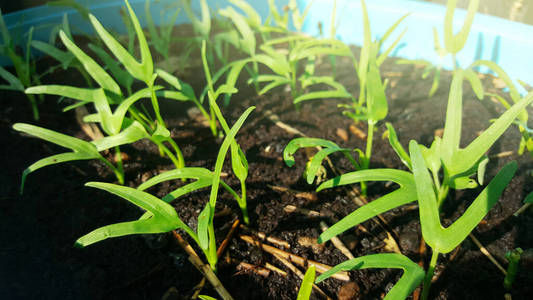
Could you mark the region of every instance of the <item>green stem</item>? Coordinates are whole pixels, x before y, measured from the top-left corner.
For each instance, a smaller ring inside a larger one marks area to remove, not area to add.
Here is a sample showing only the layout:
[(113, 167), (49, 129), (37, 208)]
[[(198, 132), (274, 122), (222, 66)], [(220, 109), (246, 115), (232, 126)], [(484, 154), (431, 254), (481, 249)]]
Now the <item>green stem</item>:
[(434, 272), (435, 267), (437, 263), (437, 259), (439, 254), (437, 251), (433, 250), (431, 259), (429, 267), (424, 280), (423, 287), (422, 296), (422, 300), (427, 300), (429, 293), (431, 282)]
[(39, 114), (37, 102), (33, 94), (27, 94), (28, 98), (30, 101), (32, 107), (32, 111), (35, 122), (39, 120)]
[(217, 254), (217, 250), (215, 236), (213, 221), (212, 219), (209, 223), (208, 230), (209, 242), (209, 246), (207, 250), (206, 256), (210, 265), (211, 269), (216, 273), (217, 269), (217, 261), (218, 259)]
[(118, 171), (122, 174), (122, 183), (120, 184), (124, 184), (124, 171), (122, 157), (121, 152), (119, 146), (115, 146), (115, 159), (117, 163), (117, 167)]
[(165, 122), (164, 122), (160, 113), (159, 105), (158, 102), (154, 88), (153, 81), (153, 80), (147, 84), (150, 90), (151, 96), (151, 100), (152, 104), (156, 117), (158, 123), (166, 127)]
[(438, 204), (439, 210), (442, 205), (443, 205), (444, 201), (447, 197), (449, 189), (449, 187), (447, 184), (443, 183), (438, 190)]
[(102, 157), (98, 158), (107, 166), (113, 171), (116, 177), (119, 182), (119, 184), (123, 185), (124, 183), (124, 174), (119, 171), (113, 164), (106, 159)]
[(177, 156), (178, 164), (177, 168), (181, 168), (185, 167), (185, 165), (184, 158), (181, 150), (179, 147), (172, 138), (169, 137), (167, 141), (172, 147)]
[(241, 196), (242, 194), (240, 201), (238, 202), (242, 212), (244, 224), (249, 225), (249, 218), (247, 209), (246, 196), (246, 185), (244, 180), (242, 181), (241, 182)]

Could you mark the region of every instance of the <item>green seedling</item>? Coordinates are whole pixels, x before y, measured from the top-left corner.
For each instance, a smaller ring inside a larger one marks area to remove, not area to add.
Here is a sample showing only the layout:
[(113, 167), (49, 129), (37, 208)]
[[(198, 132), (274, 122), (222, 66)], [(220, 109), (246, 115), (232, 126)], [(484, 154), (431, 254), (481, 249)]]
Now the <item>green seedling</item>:
[(315, 280), (316, 272), (315, 267), (314, 265), (310, 265), (307, 270), (302, 281), (297, 297), (297, 300), (309, 300), (311, 296), (311, 293), (313, 288), (313, 284)]
[(517, 170), (517, 163), (513, 162), (509, 163), (502, 168), (494, 178), (472, 203), (460, 218), (446, 228), (442, 226), (440, 221), (438, 203), (434, 185), (425, 163), (420, 147), (415, 141), (411, 141), (409, 145), (409, 149), (412, 161), (413, 174), (416, 186), (422, 232), (425, 242), (433, 249), (430, 265), (424, 281), (424, 287), (422, 298), (427, 299), (431, 282), (439, 253), (449, 253), (463, 241), (485, 216), (496, 203), (503, 191), (509, 183)]
[[(516, 162), (510, 163), (503, 168), (473, 202), (463, 215), (447, 228), (442, 227), (439, 215), (436, 190), (426, 164), (420, 146), (415, 141), (411, 141), (409, 146), (413, 173), (391, 169), (364, 170), (341, 175), (322, 184), (317, 190), (355, 183), (365, 180), (372, 181), (392, 181), (400, 185), (400, 188), (365, 205), (344, 218), (320, 235), (318, 241), (322, 243), (350, 228), (359, 224), (381, 213), (414, 201), (418, 201), (419, 205), (421, 227), (424, 239), (433, 251), (432, 257), (428, 271), (425, 276), (423, 299), (427, 299), (431, 280), (439, 253), (448, 253), (461, 243), (495, 204), (505, 188), (513, 177), (517, 167)], [(404, 290), (400, 299), (406, 298), (424, 277), (423, 272), (421, 276)], [(356, 264), (349, 261), (341, 264), (344, 268), (334, 267), (334, 271), (352, 269)], [(395, 256), (394, 258), (378, 267), (390, 267), (399, 257)], [(404, 286), (399, 281), (397, 286)], [(398, 299), (394, 297), (390, 299)]]
[[(298, 138), (291, 140), (284, 150), (283, 155), (284, 160), (287, 166), (291, 167), (295, 164), (294, 157), (294, 153), (301, 148), (312, 147), (321, 149), (310, 159), (306, 169), (306, 179), (309, 185), (313, 183), (322, 165), (322, 161), (331, 154), (337, 152), (341, 152), (352, 164), (356, 170), (361, 170), (361, 165), (364, 159), (364, 153), (358, 149), (341, 148), (336, 144), (327, 140), (315, 138)], [(358, 153), (360, 157), (360, 163), (352, 156), (352, 152)]]
[(384, 253), (380, 254), (367, 255), (349, 260), (337, 265), (319, 276), (316, 281), (316, 284), (328, 278), (339, 271), (346, 271), (359, 269), (376, 268), (391, 268), (402, 269), (404, 273), (398, 281), (387, 294), (384, 299), (387, 300), (406, 299), (420, 283), (424, 277), (424, 270), (419, 266), (404, 255), (393, 253)]
[[(211, 113), (211, 121), (215, 121), (218, 119), (223, 130), (226, 135), (230, 135), (230, 129), (216, 102), (217, 98), (222, 94), (232, 94), (239, 91), (235, 88), (236, 77), (238, 74), (233, 73), (235, 69), (231, 69), (226, 83), (221, 85), (215, 90), (213, 85), (213, 81), (206, 58), (206, 51), (205, 40), (202, 47), (202, 59), (208, 87), (207, 94), (209, 101)], [(231, 149), (232, 169), (235, 175), (239, 180), (241, 184), (241, 197), (236, 198), (243, 214), (243, 219), (246, 224), (249, 224), (249, 220), (246, 201), (246, 186), (245, 181), (248, 175), (248, 164), (244, 153), (235, 139), (231, 139)], [(214, 134), (216, 131), (216, 124), (212, 124), (211, 127)]]
[[(479, 0), (470, 0), (467, 13), (462, 27), (458, 33), (454, 35), (453, 18), (457, 3), (457, 0), (451, 0), (447, 2), (446, 14), (444, 21), (444, 47), (442, 47), (438, 33), (436, 28), (433, 28), (433, 37), (434, 47), (440, 59), (440, 63), (436, 66), (430, 62), (423, 60), (399, 60), (397, 64), (413, 64), (426, 66), (421, 79), (425, 79), (433, 73), (433, 83), (427, 96), (432, 97), (438, 89), (440, 82), (440, 77), (442, 69), (442, 64), (444, 60), (448, 55), (452, 56), (454, 69), (459, 66), (456, 57), (457, 53), (463, 49), (471, 29), (475, 14), (479, 6)], [(467, 77), (470, 81), (479, 99), (484, 97), (478, 92), (481, 87), (481, 83), (475, 72), (471, 71)]]
[(292, 21), (292, 24), (296, 30), (297, 33), (301, 33), (303, 25), (308, 13), (311, 6), (314, 0), (309, 2), (302, 12), (299, 8), (296, 0), (290, 0), (287, 6), (283, 8), (284, 12), (280, 13), (275, 3), (275, 0), (270, 0), (268, 1), (270, 13), (265, 23), (266, 23), (262, 30), (265, 32), (270, 32), (287, 33), (291, 32), (289, 26), (289, 22)]
[[(328, 55), (347, 56), (351, 55), (349, 48), (341, 42), (336, 40), (317, 40), (307, 36), (295, 34), (290, 36), (273, 39), (266, 42), (260, 46), (263, 53), (255, 55), (254, 60), (266, 66), (274, 72), (274, 74), (269, 74), (259, 75), (255, 78), (250, 78), (249, 83), (256, 82), (267, 84), (259, 91), (260, 95), (264, 94), (274, 88), (289, 85), (293, 102), (296, 105), (304, 101), (327, 98), (350, 98), (352, 97), (341, 84), (335, 81), (332, 76), (319, 76), (315, 75), (315, 66), (317, 58), (322, 55)], [(333, 89), (324, 89), (316, 91), (309, 91), (314, 86), (326, 86)], [(285, 49), (279, 47), (285, 44), (289, 45), (288, 53)], [(305, 66), (303, 74), (299, 71), (301, 66)]]
[(507, 290), (511, 290), (519, 267), (519, 262), (523, 251), (521, 248), (517, 248), (511, 251), (510, 251), (505, 254), (505, 258), (507, 259), (508, 263), (507, 273), (504, 279), (504, 288)]
[(155, 136), (150, 137), (139, 123), (133, 122), (130, 126), (119, 134), (111, 137), (106, 137), (94, 142), (89, 142), (62, 134), (51, 130), (28, 124), (20, 123), (13, 124), (13, 128), (18, 131), (31, 135), (71, 150), (70, 152), (54, 155), (40, 160), (34, 163), (25, 169), (22, 175), (21, 186), (21, 193), (22, 193), (27, 175), (41, 168), (46, 166), (70, 161), (81, 160), (98, 159), (113, 171), (118, 180), (122, 185), (124, 182), (124, 174), (121, 166), (115, 166), (103, 157), (99, 152), (144, 138), (156, 138)]
[[(157, 30), (153, 20), (152, 15), (150, 11), (150, 0), (145, 0), (145, 12), (147, 25), (150, 35), (152, 45), (158, 53), (162, 55), (165, 60), (169, 60), (169, 52), (171, 44), (171, 38), (174, 25), (180, 11), (180, 8), (173, 8), (174, 12), (169, 18), (167, 22), (162, 22), (159, 27), (159, 31)], [(164, 19), (165, 12), (163, 10), (161, 13), (160, 19)]]
[[(85, 121), (90, 122), (98, 122), (106, 134), (110, 136), (117, 135), (131, 123), (130, 119), (125, 117), (128, 112), (132, 119), (143, 125), (154, 143), (158, 146), (161, 152), (169, 157), (178, 169), (184, 166), (184, 160), (180, 149), (176, 143), (171, 139), (169, 134), (159, 134), (163, 131), (168, 131), (161, 116), (156, 92), (162, 88), (153, 84), (157, 75), (153, 70), (153, 64), (150, 52), (139, 22), (130, 6), (126, 1), (131, 20), (139, 41), (139, 45), (142, 59), (140, 63), (116, 40), (103, 27), (94, 16), (89, 15), (92, 24), (100, 37), (109, 49), (124, 67), (127, 73), (119, 72), (120, 68), (115, 64), (111, 64), (110, 68), (119, 78), (134, 78), (145, 83), (148, 87), (138, 91), (127, 97), (123, 96), (121, 89), (115, 80), (89, 56), (80, 49), (67, 35), (64, 31), (60, 31), (59, 36), (65, 46), (80, 62), (85, 70), (100, 87), (99, 89), (80, 88), (61, 85), (53, 85), (37, 86), (26, 89), (26, 94), (52, 94), (80, 101), (66, 108), (69, 109), (89, 103), (93, 104), (97, 113), (92, 115), (86, 116)], [(153, 122), (149, 116), (140, 112), (134, 105), (138, 101), (143, 98), (150, 98), (158, 122)], [(122, 79), (123, 83), (127, 84), (128, 93), (130, 93), (132, 80)], [(174, 152), (168, 149), (164, 143), (169, 143)], [(113, 113), (111, 105), (118, 105)], [(119, 156), (120, 150), (117, 146), (115, 150)], [(119, 159), (119, 168), (123, 167)], [(107, 61), (114, 61), (107, 56)], [(102, 57), (106, 57), (100, 50)], [(161, 90), (160, 95), (166, 93)]]
[[(0, 8), (0, 31), (2, 36), (3, 42), (0, 46), (0, 54), (8, 57), (11, 61), (15, 70), (15, 75), (11, 74), (4, 68), (0, 67), (0, 77), (9, 83), (6, 85), (0, 85), (0, 89), (19, 91), (23, 91), (25, 87), (41, 83), (35, 69), (35, 63), (31, 57), (31, 45), (33, 34), (33, 28), (32, 26), (26, 35), (27, 39), (25, 45), (23, 54), (18, 53), (16, 47), (15, 43), (10, 34), (5, 23)], [(38, 99), (33, 95), (27, 95), (27, 97), (30, 102), (34, 119), (39, 120)]]
[[(496, 141), (533, 100), (533, 92), (531, 92), (512, 106), (479, 136), (464, 148), (460, 148), (460, 144), (462, 125), (462, 86), (464, 75), (462, 70), (456, 70), (451, 84), (443, 136), (442, 138), (436, 137), (429, 149), (422, 145), (422, 152), (428, 166), (432, 173), (434, 183), (438, 191), (438, 202), (441, 206), (448, 193), (450, 187), (457, 189), (474, 188), (478, 186), (477, 182), (469, 177), (477, 173), (479, 184), (483, 183), (482, 175), (486, 166), (487, 158), (484, 154)], [(393, 132), (389, 136), (391, 144), (408, 168), (411, 168), (410, 160), (398, 141), (392, 125), (388, 124), (389, 132)], [(443, 176), (442, 183), (439, 174), (443, 168)]]
[[(84, 247), (108, 238), (134, 234), (159, 233), (166, 232), (180, 228), (187, 232), (203, 251), (212, 269), (216, 270), (217, 259), (216, 246), (213, 223), (214, 213), (219, 186), (229, 188), (220, 178), (225, 157), (235, 136), (247, 117), (255, 107), (249, 107), (240, 117), (229, 131), (222, 144), (217, 158), (214, 173), (202, 168), (185, 168), (164, 173), (147, 181), (137, 189), (105, 183), (91, 182), (85, 185), (102, 189), (119, 196), (146, 210), (139, 220), (108, 225), (95, 230), (77, 240), (76, 245)], [(211, 185), (210, 199), (198, 217), (198, 227), (196, 232), (181, 221), (174, 208), (168, 202), (187, 193)], [(179, 178), (190, 178), (197, 179), (197, 181), (184, 186), (168, 195), (162, 200), (143, 191), (142, 190), (161, 182)], [(231, 193), (236, 196), (235, 192)]]

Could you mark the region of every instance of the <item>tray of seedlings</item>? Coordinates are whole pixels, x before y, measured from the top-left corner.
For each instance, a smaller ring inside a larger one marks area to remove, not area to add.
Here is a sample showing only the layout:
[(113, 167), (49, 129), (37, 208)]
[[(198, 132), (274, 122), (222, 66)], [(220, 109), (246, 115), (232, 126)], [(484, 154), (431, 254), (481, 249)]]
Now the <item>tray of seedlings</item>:
[[(532, 134), (528, 121), (533, 95), (529, 84), (512, 78), (497, 63), (481, 59), (449, 70), (424, 60), (407, 60), (389, 57), (402, 41), (407, 14), (392, 22), (384, 35), (374, 37), (365, 1), (360, 0), (363, 43), (358, 47), (346, 44), (336, 38), (336, 0), (332, 1), (331, 33), (312, 36), (302, 30), (310, 6), (291, 0), (283, 8), (269, 0), (267, 17), (255, 10), (254, 1), (232, 0), (215, 7), (206, 1), (174, 1), (155, 19), (148, 0), (133, 7), (125, 0), (118, 18), (125, 24), (125, 35), (109, 29), (85, 7), (75, 1), (54, 1), (48, 5), (62, 5), (77, 10), (94, 34), (76, 32), (67, 15), (51, 31), (49, 41), (33, 39), (33, 28), (22, 34), (9, 31), (0, 13), (1, 52), (12, 64), (0, 68), (2, 104), (0, 114), (2, 172), (1, 217), (3, 228), (3, 293), (10, 299), (46, 298), (113, 299), (522, 299), (531, 298), (533, 241)], [(456, 1), (448, 1), (441, 27), (426, 39), (440, 56), (455, 59), (467, 40), (480, 1), (472, 0), (457, 32), (453, 27)], [(188, 24), (174, 25), (179, 15), (187, 16)], [(477, 73), (480, 67), (491, 70), (490, 74)]]

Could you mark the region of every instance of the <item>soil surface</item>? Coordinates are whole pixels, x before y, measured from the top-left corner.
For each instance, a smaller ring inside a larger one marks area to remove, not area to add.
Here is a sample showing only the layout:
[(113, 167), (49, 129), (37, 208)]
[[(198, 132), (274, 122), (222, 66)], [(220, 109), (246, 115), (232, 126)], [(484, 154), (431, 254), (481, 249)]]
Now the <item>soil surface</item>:
[[(41, 121), (32, 120), (28, 100), (21, 93), (1, 92), (0, 132), (3, 142), (1, 148), (0, 224), (4, 233), (0, 248), (1, 271), (0, 292), (7, 299), (188, 299), (201, 278), (171, 234), (114, 238), (80, 249), (72, 247), (76, 239), (102, 225), (137, 219), (143, 212), (125, 200), (83, 185), (89, 181), (115, 182), (114, 176), (101, 164), (94, 161), (83, 161), (47, 167), (29, 175), (23, 195), (19, 194), (20, 176), (24, 168), (39, 159), (63, 151), (60, 147), (18, 133), (10, 127), (17, 122), (27, 122), (85, 139), (90, 139), (80, 129), (73, 112), (61, 113), (64, 104), (54, 97), (46, 97), (40, 107)], [(307, 102), (295, 109), (288, 91), (279, 88), (266, 96), (257, 96), (251, 87), (241, 81), (239, 91), (221, 111), (232, 125), (244, 110), (251, 105), (257, 106), (237, 135), (237, 139), (246, 155), (249, 165), (247, 188), (250, 228), (288, 242), (293, 254), (333, 266), (348, 259), (330, 243), (318, 246), (315, 241), (321, 231), (319, 221), (332, 224), (357, 208), (353, 197), (343, 187), (315, 193), (316, 185), (309, 185), (302, 177), (307, 159), (314, 151), (297, 151), (295, 167), (287, 167), (282, 158), (283, 149), (294, 136), (271, 122), (267, 116), (269, 111), (277, 115), (281, 121), (299, 130), (308, 136), (329, 139), (343, 147), (364, 149), (365, 141), (352, 133), (353, 121), (342, 115), (336, 104), (347, 103), (343, 100), (327, 99)], [(516, 155), (520, 135), (513, 125), (491, 149), (486, 182), (507, 162), (518, 159), (519, 170), (499, 201), (472, 234), (506, 267), (505, 253), (517, 247), (533, 249), (533, 214), (530, 210), (514, 218), (512, 214), (520, 207), (525, 196), (532, 191), (532, 158), (528, 155)], [(438, 91), (431, 99), (427, 97), (432, 81), (421, 79), (423, 67), (412, 65), (399, 65), (389, 58), (382, 67), (382, 76), (389, 79), (388, 91), (389, 111), (386, 121), (393, 123), (404, 148), (412, 138), (429, 147), (436, 131), (443, 128), (451, 74), (443, 73)], [(218, 277), (235, 299), (295, 299), (301, 280), (271, 255), (237, 238), (240, 231), (231, 239), (227, 253), (220, 261)], [(503, 274), (482, 253), (471, 239), (467, 238), (454, 252), (440, 257), (430, 299), (504, 299)], [(403, 253), (416, 262), (429, 260), (428, 254), (421, 256), (418, 211), (414, 203), (386, 213), (383, 217), (387, 224), (370, 220), (340, 236), (356, 257), (373, 253), (388, 252), (385, 241), (388, 232), (393, 234)], [(213, 136), (200, 120), (188, 117), (187, 111), (194, 106), (187, 103), (161, 100), (162, 112), (174, 139), (183, 151), (187, 165), (213, 169), (222, 139)], [(386, 269), (368, 269), (349, 273), (355, 285), (332, 279), (318, 285), (328, 296), (339, 299), (359, 288), (359, 299), (381, 299), (401, 275), (401, 271)], [(125, 147), (126, 185), (135, 187), (150, 177), (173, 167), (167, 159), (160, 157), (157, 148), (145, 140)], [(469, 85), (465, 83), (462, 142), (466, 145), (503, 112), (503, 108), (488, 97), (481, 101), (477, 100)], [(404, 168), (383, 134), (386, 128), (382, 120), (377, 126), (371, 168)], [(209, 198), (209, 188), (182, 197), (173, 203), (181, 219), (195, 229), (198, 214)], [(481, 190), (477, 189), (451, 193), (441, 217), (444, 224), (449, 224), (460, 215)], [(229, 214), (215, 219), (218, 239), (222, 240), (240, 213), (237, 204), (227, 192), (221, 192), (217, 204), (217, 212), (230, 210)], [(528, 299), (533, 293), (530, 254), (523, 262), (511, 293), (514, 299)], [(192, 59), (188, 70), (181, 70), (181, 80), (192, 83), (196, 91), (202, 90), (205, 81), (199, 60)], [(339, 59), (337, 78), (353, 94), (358, 94), (358, 84), (351, 64)], [(76, 71), (54, 73), (42, 79), (45, 83), (85, 85)], [(235, 268), (241, 261), (260, 267), (269, 263), (287, 272), (286, 277), (272, 271), (267, 277), (256, 274), (255, 269), (245, 270)], [(394, 185), (370, 182), (368, 192), (369, 201), (395, 189)], [(160, 198), (185, 183), (173, 180), (147, 190)], [(312, 217), (284, 211), (287, 204), (320, 212), (323, 217)], [(348, 161), (340, 155), (332, 155), (332, 162), (341, 173), (353, 171)], [(232, 175), (229, 156), (223, 171), (228, 174), (223, 179), (236, 190), (240, 190), (239, 181)], [(487, 91), (501, 94), (492, 77), (486, 74), (482, 80)], [(39, 62), (39, 70), (45, 70), (53, 61), (45, 58)], [(201, 293), (217, 297), (216, 292), (207, 284)], [(329, 72), (329, 64), (325, 61), (319, 72)], [(354, 125), (363, 132), (367, 130), (364, 122)], [(514, 151), (510, 156), (498, 157), (499, 152)], [(328, 179), (335, 176), (331, 169), (326, 168)]]

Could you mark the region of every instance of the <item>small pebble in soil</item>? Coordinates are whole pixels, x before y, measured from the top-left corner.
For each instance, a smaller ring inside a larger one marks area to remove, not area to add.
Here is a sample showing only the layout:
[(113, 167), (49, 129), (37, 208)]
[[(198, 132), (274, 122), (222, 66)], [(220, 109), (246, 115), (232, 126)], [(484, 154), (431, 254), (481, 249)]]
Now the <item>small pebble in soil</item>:
[(351, 234), (348, 234), (344, 236), (343, 235), (342, 239), (345, 244), (350, 250), (354, 250), (357, 245), (358, 240), (356, 236)]
[(361, 245), (365, 248), (369, 248), (371, 244), (370, 245), (370, 241), (366, 238), (363, 238), (361, 241)]
[(337, 294), (337, 298), (340, 300), (352, 300), (359, 299), (360, 289), (360, 288), (357, 283), (353, 282), (349, 282), (341, 286)]
[(417, 233), (413, 232), (406, 232), (402, 234), (401, 233), (399, 240), (400, 248), (404, 251), (410, 253), (415, 253), (417, 250), (419, 243), (419, 237)]

